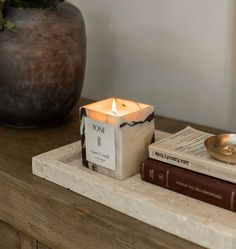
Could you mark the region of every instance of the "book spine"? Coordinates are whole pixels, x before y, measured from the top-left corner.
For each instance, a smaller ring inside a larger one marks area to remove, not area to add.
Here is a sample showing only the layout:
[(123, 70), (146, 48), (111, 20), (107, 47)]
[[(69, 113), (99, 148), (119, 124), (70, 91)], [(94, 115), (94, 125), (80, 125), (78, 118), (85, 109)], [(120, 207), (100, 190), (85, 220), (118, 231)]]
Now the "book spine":
[(166, 150), (162, 150), (159, 148), (154, 148), (150, 146), (149, 149), (149, 157), (156, 160), (160, 161), (176, 166), (196, 172), (200, 173), (220, 179), (234, 183), (236, 183), (236, 171), (232, 172), (229, 168), (224, 167), (224, 169), (222, 169), (215, 167), (215, 165), (206, 163), (199, 158), (198, 160), (194, 160), (190, 157), (188, 157), (185, 155), (180, 155), (182, 156), (177, 155), (171, 151)]
[(147, 159), (142, 165), (140, 170), (142, 180), (146, 181), (159, 186), (179, 193), (214, 205), (233, 211), (236, 211), (236, 185), (228, 182), (211, 177), (187, 170), (181, 168), (175, 167), (166, 163), (151, 159)]

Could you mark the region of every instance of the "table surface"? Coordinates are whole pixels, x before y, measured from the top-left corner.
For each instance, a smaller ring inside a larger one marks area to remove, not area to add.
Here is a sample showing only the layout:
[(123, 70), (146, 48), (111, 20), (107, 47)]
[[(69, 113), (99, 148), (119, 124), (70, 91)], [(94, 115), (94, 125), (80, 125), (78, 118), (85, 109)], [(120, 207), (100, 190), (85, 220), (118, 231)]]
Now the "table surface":
[[(134, 219), (70, 191), (33, 175), (31, 167), (32, 157), (45, 152), (76, 141), (80, 139), (79, 130), (79, 117), (78, 112), (79, 106), (90, 101), (83, 99), (64, 121), (58, 125), (45, 128), (26, 130), (19, 130), (2, 127), (0, 127), (0, 219), (16, 228), (34, 239), (38, 240), (51, 248), (70, 249), (83, 248), (81, 249), (106, 248), (118, 249), (133, 248), (152, 249), (156, 248), (181, 249), (189, 248), (193, 249), (202, 248), (198, 246)], [(201, 130), (213, 133), (219, 133), (223, 132), (219, 130), (161, 117), (156, 118), (156, 128), (169, 132), (175, 132), (183, 128), (188, 125)]]

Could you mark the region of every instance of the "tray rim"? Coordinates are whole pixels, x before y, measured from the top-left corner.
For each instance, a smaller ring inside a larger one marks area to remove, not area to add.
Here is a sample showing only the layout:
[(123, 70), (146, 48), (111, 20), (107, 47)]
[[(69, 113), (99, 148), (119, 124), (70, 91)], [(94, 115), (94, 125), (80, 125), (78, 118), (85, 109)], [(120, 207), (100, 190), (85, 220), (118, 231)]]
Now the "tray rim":
[[(186, 207), (181, 211), (181, 205), (177, 208), (161, 201), (157, 206), (156, 202), (148, 197), (141, 203), (139, 199), (145, 195), (134, 190), (126, 194), (124, 190), (126, 186), (127, 182), (140, 182), (137, 175), (123, 181), (120, 181), (107, 176), (102, 175), (86, 168), (81, 165), (75, 167), (71, 164), (65, 162), (65, 155), (69, 158), (77, 153), (81, 153), (81, 143), (78, 141), (73, 143), (33, 157), (32, 162), (32, 166), (33, 174), (57, 184), (63, 187), (71, 189), (74, 192), (82, 195), (125, 214), (153, 226), (192, 242), (208, 248), (232, 248), (236, 241), (236, 224), (234, 228), (227, 226), (227, 222), (224, 224), (218, 222), (211, 217), (207, 218), (195, 213), (193, 218), (189, 209), (186, 213)], [(114, 201), (106, 201), (99, 196), (96, 196), (91, 189), (87, 193), (84, 189), (74, 186), (70, 186), (61, 179), (57, 180), (52, 178), (52, 172), (59, 174), (61, 172), (66, 173), (68, 179), (80, 180), (85, 185), (90, 185), (86, 188), (92, 188), (95, 182), (98, 188), (103, 189), (104, 193), (108, 194), (109, 187), (103, 186), (111, 186), (115, 183), (117, 193), (117, 197), (124, 198), (124, 203), (120, 206), (115, 204)], [(155, 189), (169, 198), (179, 198), (179, 201), (186, 202), (208, 211), (217, 213), (222, 217), (227, 217), (236, 221), (236, 217), (235, 213), (223, 209), (179, 194), (142, 181), (142, 185), (145, 188)], [(133, 205), (140, 205), (140, 209), (147, 207), (157, 216), (152, 219), (150, 215), (146, 216), (137, 207), (134, 212), (130, 209), (125, 208), (125, 201), (129, 202)], [(177, 224), (173, 226), (164, 220), (172, 220)], [(157, 131), (162, 136), (167, 136), (169, 133)], [(185, 226), (187, 229), (176, 229), (177, 226), (181, 227)], [(39, 170), (49, 168), (49, 172)], [(99, 178), (100, 183), (95, 181)], [(192, 233), (187, 230), (191, 229)]]

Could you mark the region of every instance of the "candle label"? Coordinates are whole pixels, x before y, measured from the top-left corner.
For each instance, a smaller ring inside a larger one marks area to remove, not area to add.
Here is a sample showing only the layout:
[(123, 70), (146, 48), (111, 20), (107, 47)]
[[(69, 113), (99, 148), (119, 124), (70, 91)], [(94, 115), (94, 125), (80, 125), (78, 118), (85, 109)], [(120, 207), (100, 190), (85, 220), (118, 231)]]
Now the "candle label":
[(102, 122), (85, 117), (85, 137), (86, 153), (86, 157), (88, 161), (112, 170), (116, 169), (115, 146), (115, 129), (113, 125)]

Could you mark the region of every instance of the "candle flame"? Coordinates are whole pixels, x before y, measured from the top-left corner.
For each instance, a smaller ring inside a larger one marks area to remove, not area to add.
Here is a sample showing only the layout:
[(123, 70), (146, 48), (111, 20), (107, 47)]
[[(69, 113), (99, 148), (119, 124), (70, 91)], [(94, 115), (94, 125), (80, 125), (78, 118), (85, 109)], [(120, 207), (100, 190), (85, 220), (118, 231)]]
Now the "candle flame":
[(112, 104), (112, 113), (116, 115), (117, 115), (116, 101), (116, 100), (114, 97)]

